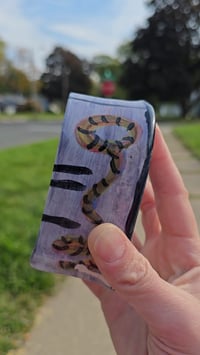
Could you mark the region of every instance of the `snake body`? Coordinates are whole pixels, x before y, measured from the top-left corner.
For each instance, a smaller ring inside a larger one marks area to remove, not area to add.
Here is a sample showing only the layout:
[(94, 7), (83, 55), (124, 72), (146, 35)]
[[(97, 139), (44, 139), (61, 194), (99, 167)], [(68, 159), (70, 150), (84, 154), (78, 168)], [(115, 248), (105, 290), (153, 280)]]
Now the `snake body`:
[[(127, 148), (134, 144), (138, 132), (135, 123), (119, 116), (107, 115), (98, 115), (96, 116), (91, 116), (88, 118), (83, 120), (76, 126), (75, 133), (76, 139), (80, 146), (92, 152), (101, 153), (109, 155), (111, 159), (110, 162), (110, 168), (106, 176), (89, 188), (83, 196), (82, 201), (82, 211), (89, 220), (96, 225), (103, 223), (103, 218), (95, 211), (95, 202), (110, 186), (121, 172), (122, 168), (122, 150)], [(68, 234), (56, 240), (52, 244), (53, 248), (61, 253), (65, 253), (72, 257), (79, 255), (83, 256), (83, 260), (74, 262), (64, 261), (59, 261), (59, 266), (64, 269), (75, 269), (75, 265), (83, 264), (87, 268), (96, 272), (99, 272), (89, 251), (87, 243), (82, 236), (76, 236)], [(116, 126), (125, 128), (126, 135), (120, 140), (104, 140), (97, 134), (97, 130), (102, 127), (106, 127), (109, 126)]]
[[(121, 150), (126, 149), (135, 142), (137, 134), (135, 123), (128, 120), (124, 118), (118, 116), (106, 115), (97, 116), (92, 116), (80, 122), (76, 128), (75, 133), (78, 143), (84, 148), (93, 152), (107, 154), (111, 157), (110, 164), (110, 169), (107, 175), (97, 183), (94, 184), (84, 195), (82, 201), (82, 212), (89, 218), (91, 222), (97, 225), (102, 223), (103, 221), (102, 217), (95, 211), (94, 204), (95, 200), (103, 194), (109, 187), (120, 173), (121, 171), (121, 161), (122, 163)], [(99, 128), (107, 126), (113, 126), (115, 125), (125, 128), (127, 133), (121, 140), (104, 140), (96, 133)]]

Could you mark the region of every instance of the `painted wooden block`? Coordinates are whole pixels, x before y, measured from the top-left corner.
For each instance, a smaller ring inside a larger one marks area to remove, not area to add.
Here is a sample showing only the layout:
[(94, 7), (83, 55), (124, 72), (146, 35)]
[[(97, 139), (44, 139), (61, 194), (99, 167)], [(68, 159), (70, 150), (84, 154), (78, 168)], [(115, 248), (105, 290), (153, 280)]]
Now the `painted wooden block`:
[(44, 212), (42, 216), (41, 225), (37, 242), (31, 258), (31, 264), (34, 268), (50, 272), (62, 273), (96, 281), (108, 286), (91, 256), (87, 244), (87, 238), (89, 233), (95, 226), (104, 222), (110, 222), (118, 226), (126, 233), (127, 237), (131, 239), (148, 171), (154, 136), (155, 124), (154, 112), (152, 106), (144, 101), (128, 101), (112, 99), (107, 99), (71, 93), (68, 100), (56, 160), (54, 165)]

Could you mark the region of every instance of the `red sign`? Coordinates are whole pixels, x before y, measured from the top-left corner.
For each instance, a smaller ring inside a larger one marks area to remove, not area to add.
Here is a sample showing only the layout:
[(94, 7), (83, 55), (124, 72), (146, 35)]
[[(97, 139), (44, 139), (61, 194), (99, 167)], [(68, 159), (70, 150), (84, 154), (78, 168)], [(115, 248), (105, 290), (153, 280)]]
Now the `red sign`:
[(103, 96), (107, 97), (111, 97), (114, 93), (116, 88), (115, 83), (112, 81), (104, 81), (102, 84), (102, 88), (101, 88)]

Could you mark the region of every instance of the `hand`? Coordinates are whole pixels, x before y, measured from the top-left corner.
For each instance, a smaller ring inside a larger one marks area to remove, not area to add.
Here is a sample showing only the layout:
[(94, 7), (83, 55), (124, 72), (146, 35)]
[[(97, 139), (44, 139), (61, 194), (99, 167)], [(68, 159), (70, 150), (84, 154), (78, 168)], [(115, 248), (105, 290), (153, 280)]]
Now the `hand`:
[(181, 354), (200, 355), (200, 242), (197, 225), (188, 199), (188, 195), (178, 171), (173, 162), (159, 129), (157, 128), (150, 170), (150, 178), (145, 189), (141, 205), (142, 218), (146, 239), (142, 246), (135, 235), (132, 243), (119, 228), (111, 224), (103, 224), (93, 229), (89, 237), (89, 248), (100, 270), (115, 291), (104, 288), (99, 285), (87, 282), (88, 286), (100, 300), (116, 351), (118, 355), (171, 354)]

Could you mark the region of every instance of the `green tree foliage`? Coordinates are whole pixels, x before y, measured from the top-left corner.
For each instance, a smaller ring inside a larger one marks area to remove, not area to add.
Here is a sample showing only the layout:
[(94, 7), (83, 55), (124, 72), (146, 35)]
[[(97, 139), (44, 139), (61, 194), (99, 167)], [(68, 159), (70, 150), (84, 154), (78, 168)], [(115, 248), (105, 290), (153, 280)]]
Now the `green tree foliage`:
[(110, 81), (109, 80), (114, 82), (115, 86), (115, 91), (113, 97), (118, 98), (124, 98), (124, 91), (121, 87), (119, 82), (119, 78), (120, 78), (122, 73), (122, 69), (120, 59), (120, 54), (116, 57), (112, 57), (108, 55), (104, 54), (100, 54), (102, 55), (96, 55), (93, 59), (91, 63), (91, 67), (92, 73), (96, 73), (99, 79), (95, 89), (95, 91), (93, 87), (94, 95), (102, 95), (101, 84), (106, 80)]
[(5, 43), (0, 37), (0, 66), (2, 65), (5, 60), (5, 46), (6, 48)]
[(131, 44), (131, 55), (128, 56), (123, 64), (123, 74), (121, 78), (121, 83), (127, 88), (129, 98), (144, 98), (149, 100), (154, 104), (159, 101), (165, 102), (169, 101), (179, 103), (182, 109), (183, 116), (187, 113), (191, 93), (200, 88), (200, 34), (199, 30), (200, 20), (200, 0), (152, 0), (147, 2), (153, 9), (153, 14), (148, 18), (146, 27), (139, 29), (134, 39)]
[(123, 42), (117, 49), (117, 56), (120, 63), (123, 63), (126, 58), (130, 57), (132, 54), (131, 45), (131, 41), (126, 41), (128, 42)]
[(15, 68), (13, 64), (7, 59), (6, 52), (6, 44), (1, 39), (0, 42), (0, 92), (1, 94), (6, 93), (18, 93), (26, 95), (30, 94), (30, 82), (28, 78), (24, 72), (19, 69)]
[(50, 101), (56, 99), (61, 100), (64, 104), (68, 95), (70, 91), (81, 93), (89, 93), (91, 83), (88, 74), (88, 67), (86, 62), (81, 60), (74, 54), (69, 51), (64, 49), (60, 47), (56, 47), (52, 53), (48, 57), (46, 61), (46, 72), (42, 74), (41, 79), (41, 91)]
[(0, 74), (0, 93), (11, 93), (22, 94), (26, 96), (30, 94), (30, 82), (25, 73), (24, 73), (20, 70), (14, 67), (9, 63), (7, 63), (7, 65), (3, 73)]
[(93, 58), (92, 63), (92, 67), (95, 72), (99, 75), (102, 80), (106, 74), (106, 72), (110, 72), (112, 77), (114, 79), (118, 78), (120, 71), (120, 63), (118, 59), (116, 58), (111, 57), (107, 55), (101, 54), (103, 55), (98, 55)]

